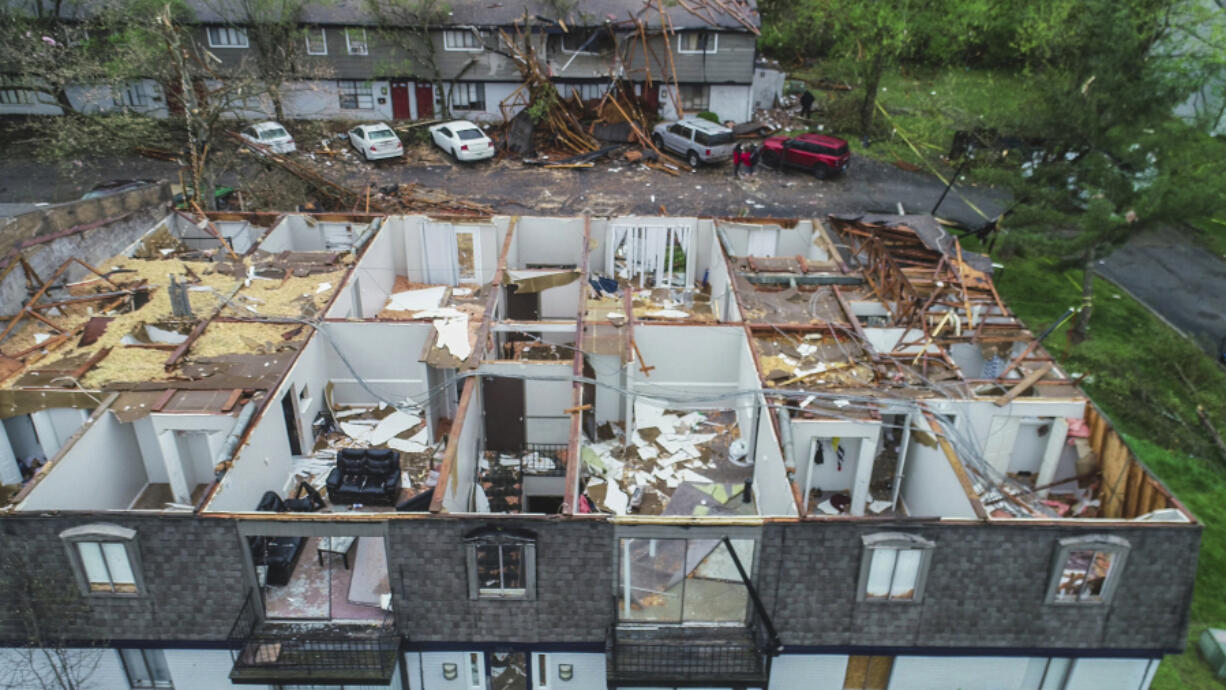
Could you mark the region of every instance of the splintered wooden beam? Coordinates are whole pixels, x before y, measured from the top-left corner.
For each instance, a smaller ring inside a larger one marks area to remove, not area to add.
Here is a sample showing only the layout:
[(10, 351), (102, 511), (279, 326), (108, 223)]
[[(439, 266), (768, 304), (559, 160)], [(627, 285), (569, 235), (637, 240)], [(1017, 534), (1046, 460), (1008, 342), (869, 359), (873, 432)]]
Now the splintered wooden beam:
[(1029, 389), (1051, 370), (1055, 364), (1051, 362), (1047, 362), (1031, 373), (1030, 373), (1003, 395), (995, 400), (994, 404), (999, 407), (1006, 405)]
[(201, 335), (210, 322), (208, 318), (197, 323), (188, 336), (172, 353), (166, 361), (164, 365), (167, 370), (171, 369), (186, 353), (194, 343)]
[(98, 351), (85, 362), (68, 375), (74, 379), (79, 379), (86, 374), (89, 370), (103, 359), (110, 353), (112, 348), (108, 347), (104, 347)]

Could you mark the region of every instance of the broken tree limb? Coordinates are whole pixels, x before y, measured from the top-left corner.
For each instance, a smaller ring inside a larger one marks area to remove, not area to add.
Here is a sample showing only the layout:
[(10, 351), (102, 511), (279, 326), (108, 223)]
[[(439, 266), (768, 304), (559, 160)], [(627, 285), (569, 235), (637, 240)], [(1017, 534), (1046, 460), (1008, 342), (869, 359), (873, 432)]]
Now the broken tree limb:
[(995, 400), (994, 404), (1000, 408), (1012, 401), (1034, 385), (1054, 367), (1054, 363), (1050, 362), (1046, 362), (1036, 370), (1030, 373), (1003, 395)]

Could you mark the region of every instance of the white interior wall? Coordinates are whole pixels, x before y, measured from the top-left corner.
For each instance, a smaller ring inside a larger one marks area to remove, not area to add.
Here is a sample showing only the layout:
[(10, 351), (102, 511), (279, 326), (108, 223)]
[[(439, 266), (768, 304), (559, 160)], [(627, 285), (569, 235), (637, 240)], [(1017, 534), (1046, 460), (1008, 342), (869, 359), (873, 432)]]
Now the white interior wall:
[[(359, 377), (381, 397), (397, 402), (411, 398), (422, 401), (429, 387), (427, 365), (419, 360), (434, 327), (428, 323), (399, 323), (385, 322), (363, 323), (332, 323), (326, 325), (328, 338), (315, 338), (321, 345), (327, 380), (333, 384), (333, 401), (338, 404), (373, 404), (377, 402), (358, 382)], [(356, 375), (348, 368), (337, 352), (338, 348), (356, 371)], [(324, 382), (320, 381), (316, 387), (322, 392)]]
[[(164, 462), (180, 464), (188, 481), (189, 492), (196, 484), (207, 484), (212, 482), (214, 475), (213, 469), (225, 438), (233, 428), (236, 421), (237, 412), (231, 415), (223, 414), (152, 414), (145, 418), (150, 421), (151, 430), (155, 433)], [(204, 457), (184, 458), (180, 456), (175, 430), (199, 432), (206, 435), (208, 454)], [(146, 444), (141, 444), (142, 452)], [(141, 435), (138, 431), (138, 442)]]
[(551, 444), (568, 443), (570, 436), (570, 416), (563, 411), (573, 406), (573, 384), (570, 380), (573, 365), (570, 361), (552, 362), (523, 362), (500, 361), (483, 363), (478, 370), (483, 374), (496, 375), (506, 375), (559, 378), (563, 380), (524, 380), (525, 400), (525, 440), (529, 443), (547, 443)]
[(595, 391), (595, 409), (596, 421), (598, 425), (608, 422), (622, 421), (624, 408), (622, 404), (623, 396), (612, 386), (625, 387), (624, 373), (620, 356), (616, 355), (588, 355), (588, 360), (595, 374), (596, 381), (601, 385), (597, 385)]
[(905, 469), (900, 495), (910, 515), (918, 517), (976, 517), (974, 509), (948, 459), (939, 444), (935, 448), (925, 445), (915, 431), (922, 431), (934, 439), (931, 427), (922, 415), (915, 415), (911, 439), (905, 460)]
[(23, 511), (54, 510), (126, 510), (148, 482), (132, 425), (122, 424), (108, 411), (104, 411), (82, 430), (81, 436), (60, 456), (17, 509)]
[[(770, 516), (799, 516), (784, 462), (779, 439), (771, 422), (771, 415), (761, 413), (758, 417), (758, 426), (753, 473), (755, 494), (759, 514)], [(749, 430), (742, 428), (742, 435), (746, 436)]]
[(740, 311), (733, 293), (732, 282), (727, 261), (717, 236), (713, 232), (710, 238), (712, 259), (708, 276), (711, 297), (715, 305), (717, 317), (721, 322), (737, 322), (741, 320)]
[(545, 289), (540, 292), (540, 318), (545, 319), (560, 319), (573, 320), (578, 317), (579, 309), (579, 298), (581, 293), (582, 279), (564, 285)]
[(12, 450), (17, 459), (37, 458), (44, 461), (48, 456), (40, 444), (29, 414), (25, 414), (3, 420), (4, 430)]
[(55, 455), (63, 446), (75, 431), (85, 422), (89, 415), (86, 410), (71, 408), (48, 408), (30, 413), (30, 418), (42, 448), (48, 457)]
[[(744, 329), (730, 326), (664, 326), (636, 324), (634, 328), (635, 341), (646, 365), (656, 367), (645, 376), (637, 365), (633, 369), (634, 389), (641, 394), (675, 399), (698, 398), (733, 393), (741, 382), (749, 347)], [(727, 401), (706, 403), (707, 407), (737, 408), (737, 401), (730, 397)]]
[(459, 432), (456, 438), (457, 450), (449, 481), (444, 490), (442, 505), (445, 511), (453, 513), (463, 513), (472, 512), (470, 507), (478, 458), (481, 448), (481, 439), (483, 435), (483, 399), (481, 393), (480, 378), (468, 379), (472, 386), (473, 393), (463, 418), (458, 421), (459, 427), (453, 426), (453, 431), (458, 428)]
[(583, 251), (583, 218), (528, 217), (519, 219), (514, 230), (515, 237), (508, 252), (507, 267), (517, 269), (527, 268), (531, 264), (541, 264), (553, 266), (581, 266)]

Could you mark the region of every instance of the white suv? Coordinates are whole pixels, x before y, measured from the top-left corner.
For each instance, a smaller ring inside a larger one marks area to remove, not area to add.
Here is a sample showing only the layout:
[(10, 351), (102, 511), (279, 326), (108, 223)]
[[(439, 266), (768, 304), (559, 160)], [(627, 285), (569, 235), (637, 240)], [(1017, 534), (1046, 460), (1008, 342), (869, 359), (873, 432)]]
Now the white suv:
[(692, 167), (697, 167), (700, 162), (712, 163), (730, 159), (734, 146), (734, 134), (731, 129), (702, 119), (686, 119), (681, 121), (659, 123), (653, 130), (652, 139), (657, 148), (666, 148), (682, 155)]

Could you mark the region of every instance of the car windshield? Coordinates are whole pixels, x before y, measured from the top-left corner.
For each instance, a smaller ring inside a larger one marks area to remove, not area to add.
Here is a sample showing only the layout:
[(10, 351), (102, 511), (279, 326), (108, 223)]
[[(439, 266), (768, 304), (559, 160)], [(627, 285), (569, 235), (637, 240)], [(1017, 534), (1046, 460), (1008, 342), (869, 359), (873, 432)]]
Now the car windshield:
[(695, 134), (695, 141), (700, 144), (707, 146), (719, 146), (733, 143), (733, 134), (729, 132), (727, 133), (709, 133), (700, 131)]
[(260, 135), (260, 139), (274, 139), (286, 137), (288, 136), (287, 132), (282, 128), (278, 127), (270, 129), (263, 130)]
[(483, 133), (477, 129), (466, 129), (462, 130), (458, 130), (457, 133), (458, 138), (462, 140), (469, 140), (480, 139), (484, 137)]
[(392, 138), (396, 135), (390, 130), (386, 129), (376, 129), (374, 130), (368, 130), (367, 139), (372, 140), (379, 140)]
[(841, 156), (848, 154), (849, 151), (847, 143), (840, 146), (834, 149), (834, 155)]

